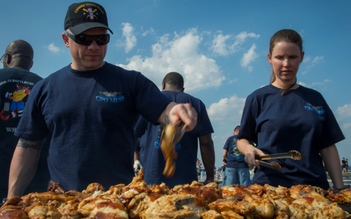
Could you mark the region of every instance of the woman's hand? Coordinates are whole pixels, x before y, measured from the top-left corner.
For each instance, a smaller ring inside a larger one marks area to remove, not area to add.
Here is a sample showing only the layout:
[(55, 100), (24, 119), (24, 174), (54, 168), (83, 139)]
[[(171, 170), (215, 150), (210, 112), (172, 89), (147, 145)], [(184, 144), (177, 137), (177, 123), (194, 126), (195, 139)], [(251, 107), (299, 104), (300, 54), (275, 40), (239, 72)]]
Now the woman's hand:
[(249, 143), (250, 142), (246, 139), (240, 139), (239, 141), (238, 139), (237, 145), (240, 152), (245, 155), (245, 162), (249, 164), (250, 167), (257, 166), (255, 167), (259, 167), (259, 163), (256, 160), (257, 157), (265, 155), (261, 150)]
[(253, 145), (252, 147), (248, 147), (248, 148), (245, 154), (245, 162), (249, 164), (249, 166), (254, 166), (259, 167), (259, 163), (257, 162), (256, 158), (260, 156), (265, 155), (261, 150), (256, 148)]

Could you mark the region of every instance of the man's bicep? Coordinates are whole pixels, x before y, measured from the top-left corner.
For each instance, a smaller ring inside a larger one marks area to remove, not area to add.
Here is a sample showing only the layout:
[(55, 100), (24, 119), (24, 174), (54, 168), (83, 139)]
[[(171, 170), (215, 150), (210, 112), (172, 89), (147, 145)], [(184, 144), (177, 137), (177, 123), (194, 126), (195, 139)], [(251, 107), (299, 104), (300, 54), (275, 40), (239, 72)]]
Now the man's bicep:
[(30, 148), (38, 150), (41, 150), (41, 148), (45, 140), (45, 139), (38, 140), (36, 141), (28, 140), (21, 138), (20, 138), (17, 144), (17, 147)]
[(199, 140), (200, 144), (211, 144), (213, 142), (212, 139), (211, 133), (209, 133), (204, 135), (203, 135), (199, 137)]
[(227, 150), (225, 149), (223, 149), (222, 156), (225, 157), (227, 156)]

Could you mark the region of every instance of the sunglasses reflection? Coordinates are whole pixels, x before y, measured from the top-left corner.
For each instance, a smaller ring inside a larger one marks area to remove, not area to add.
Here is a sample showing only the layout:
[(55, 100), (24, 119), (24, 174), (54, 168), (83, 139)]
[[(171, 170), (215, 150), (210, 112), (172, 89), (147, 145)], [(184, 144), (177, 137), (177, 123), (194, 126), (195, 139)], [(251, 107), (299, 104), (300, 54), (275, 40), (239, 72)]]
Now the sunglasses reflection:
[(109, 34), (97, 35), (91, 35), (79, 34), (77, 35), (71, 34), (67, 32), (66, 35), (78, 44), (83, 45), (92, 45), (90, 44), (94, 41), (99, 45), (104, 45), (108, 44), (110, 39), (110, 35)]

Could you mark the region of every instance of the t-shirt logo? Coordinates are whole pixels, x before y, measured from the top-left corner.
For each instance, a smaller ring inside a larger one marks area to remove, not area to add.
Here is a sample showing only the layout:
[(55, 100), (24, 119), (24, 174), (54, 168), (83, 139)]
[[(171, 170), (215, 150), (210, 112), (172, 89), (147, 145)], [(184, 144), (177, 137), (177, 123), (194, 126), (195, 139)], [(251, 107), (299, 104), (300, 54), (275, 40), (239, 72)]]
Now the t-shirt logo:
[(99, 95), (95, 97), (98, 102), (110, 103), (114, 103), (123, 102), (125, 99), (124, 95), (120, 92), (99, 92)]
[(242, 161), (244, 160), (244, 155), (238, 150), (237, 143), (237, 138), (235, 137), (234, 136), (232, 144), (229, 151), (230, 152), (229, 155), (233, 160)]
[(305, 108), (304, 106), (305, 110), (311, 111), (318, 115), (325, 115), (325, 109), (324, 111), (323, 106), (314, 106), (311, 104), (310, 103), (306, 103)]
[(13, 91), (6, 92), (5, 97), (5, 99), (4, 103), (0, 112), (0, 119), (5, 121), (11, 118), (21, 117), (22, 115), (23, 110), (25, 106), (25, 102), (27, 98), (27, 97), (30, 93), (30, 88), (27, 86), (25, 86), (21, 83), (16, 83), (16, 87)]
[[(156, 141), (154, 143), (154, 147), (161, 150), (161, 138), (164, 127), (165, 126), (161, 125), (159, 127)], [(177, 151), (181, 150), (182, 146), (182, 145), (179, 141), (175, 146), (175, 150)]]

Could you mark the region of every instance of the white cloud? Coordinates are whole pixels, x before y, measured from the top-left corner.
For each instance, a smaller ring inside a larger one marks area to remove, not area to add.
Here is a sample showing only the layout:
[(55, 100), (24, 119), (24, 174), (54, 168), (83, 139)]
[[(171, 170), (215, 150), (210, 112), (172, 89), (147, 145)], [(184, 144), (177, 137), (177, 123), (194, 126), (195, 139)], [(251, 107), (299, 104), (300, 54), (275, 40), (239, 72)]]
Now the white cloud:
[(122, 34), (125, 39), (124, 43), (123, 43), (126, 54), (127, 53), (137, 45), (137, 39), (133, 32), (134, 30), (133, 26), (129, 23), (122, 23), (123, 28), (122, 29)]
[(340, 118), (344, 119), (347, 118), (351, 118), (351, 104), (346, 104), (337, 108), (337, 112)]
[[(336, 111), (337, 119), (339, 121), (340, 127), (341, 127), (343, 132), (346, 137), (347, 138), (347, 133), (350, 133), (351, 127), (351, 104), (345, 104), (345, 105), (338, 107)], [(349, 139), (346, 139), (346, 141), (350, 141)]]
[(245, 98), (240, 98), (234, 95), (228, 98), (223, 98), (218, 101), (218, 102), (211, 104), (209, 108), (208, 109), (208, 114), (212, 122), (228, 124), (239, 124), (242, 115), (242, 111), (245, 103)]
[(324, 61), (324, 56), (317, 56), (312, 60), (312, 64), (315, 65), (323, 61)]
[(256, 39), (260, 37), (260, 35), (258, 34), (252, 33), (248, 33), (244, 31), (244, 32), (239, 33), (235, 38), (236, 38), (236, 43), (239, 44), (243, 44), (247, 38), (256, 38)]
[(239, 50), (241, 45), (244, 44), (248, 37), (249, 38), (258, 38), (261, 36), (258, 34), (252, 33), (242, 32), (235, 36), (229, 35), (223, 35), (220, 31), (219, 34), (214, 37), (211, 48), (214, 53), (218, 55), (225, 56), (232, 54), (238, 51)]
[(229, 55), (231, 52), (229, 50), (228, 45), (227, 47), (226, 42), (229, 38), (230, 40), (230, 35), (226, 35), (220, 34), (216, 36), (215, 36), (212, 42), (212, 50), (217, 54), (223, 56)]
[(155, 30), (152, 28), (150, 28), (148, 29), (141, 34), (141, 36), (145, 37), (149, 35), (155, 35)]
[(59, 47), (55, 46), (55, 44), (54, 43), (50, 43), (47, 47), (47, 48), (51, 53), (55, 53), (56, 54), (60, 52), (61, 51)]
[[(236, 125), (240, 124), (242, 115), (243, 108), (245, 103), (245, 98), (240, 98), (234, 95), (227, 98), (223, 98), (218, 101), (211, 104), (207, 110), (210, 119), (213, 127), (215, 131), (212, 135), (212, 137), (215, 147), (216, 161), (218, 158), (221, 162), (222, 159), (220, 155), (221, 155), (223, 151), (223, 146), (229, 136), (233, 135), (233, 130)], [(222, 163), (217, 161), (216, 163)]]
[(317, 65), (324, 61), (324, 56), (317, 56), (313, 58), (314, 57), (307, 56), (305, 57), (304, 58), (303, 63), (307, 64), (306, 65), (305, 69), (302, 71), (302, 75), (304, 75), (311, 71), (312, 68)]
[[(345, 123), (340, 127), (343, 127), (341, 128), (345, 130), (351, 128), (351, 123)], [(344, 131), (344, 133), (345, 133), (345, 132)]]
[(309, 56), (304, 56), (303, 63), (307, 63), (311, 61), (312, 58)]
[(324, 81), (320, 82), (313, 82), (309, 84), (308, 84), (304, 82), (298, 82), (298, 84), (299, 84), (306, 87), (311, 88), (317, 89), (318, 87), (318, 90), (324, 90), (328, 85), (331, 81), (332, 80), (326, 79)]
[(129, 59), (129, 63), (126, 65), (118, 65), (127, 69), (136, 70), (141, 72), (156, 83), (157, 85), (161, 85), (161, 81), (165, 74), (171, 71), (175, 71), (181, 73), (185, 80), (185, 87), (187, 91), (203, 90), (212, 87), (216, 87), (220, 85), (225, 78), (222, 74), (215, 60), (204, 55), (198, 52), (202, 37), (198, 34), (196, 29), (190, 29), (183, 35), (176, 34), (172, 40), (168, 34), (160, 37), (159, 41), (152, 46), (152, 57), (143, 57), (139, 55), (134, 56)]
[(247, 69), (251, 72), (253, 69), (253, 67), (249, 65), (258, 57), (258, 54), (255, 52), (256, 46), (254, 43), (249, 50), (245, 53), (244, 54), (241, 60), (241, 66), (245, 68), (249, 68)]

